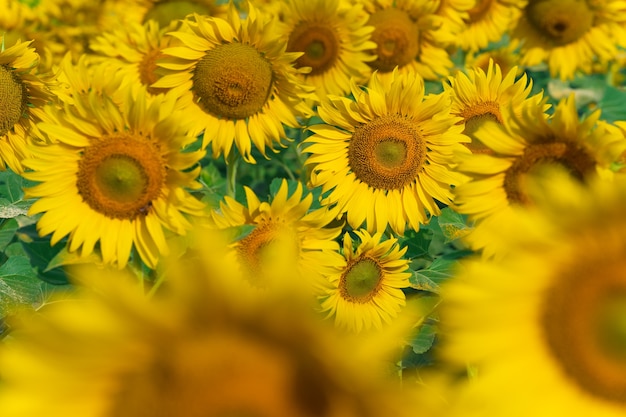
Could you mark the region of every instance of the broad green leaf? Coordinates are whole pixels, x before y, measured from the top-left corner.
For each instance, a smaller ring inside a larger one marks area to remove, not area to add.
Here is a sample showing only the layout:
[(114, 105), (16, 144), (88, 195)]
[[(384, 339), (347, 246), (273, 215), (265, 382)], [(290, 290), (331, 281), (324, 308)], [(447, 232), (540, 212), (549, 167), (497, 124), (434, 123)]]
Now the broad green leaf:
[(7, 220), (0, 220), (0, 252), (3, 252), (11, 242), (12, 242), (19, 227), (18, 222), (12, 218)]
[(4, 317), (12, 308), (18, 307), (24, 305), (33, 305), (41, 300), (41, 287), (42, 281), (37, 278), (37, 274), (32, 267), (28, 258), (24, 257), (10, 257), (0, 268), (0, 317)]
[(604, 95), (598, 104), (599, 107), (602, 111), (601, 115), (602, 119), (608, 122), (614, 122), (620, 120), (626, 120), (626, 106), (623, 105), (626, 101), (626, 92), (623, 88), (619, 88), (608, 86), (605, 90)]
[(423, 323), (417, 330), (413, 336), (410, 340), (409, 343), (414, 353), (418, 354), (422, 354), (429, 350), (432, 346), (434, 342), (437, 332), (437, 328), (434, 324), (428, 323)]
[(448, 243), (464, 237), (473, 230), (467, 224), (467, 217), (447, 207), (442, 210), (441, 214), (437, 219), (440, 228), (445, 238), (444, 243)]
[(71, 252), (64, 246), (50, 261), (46, 267), (43, 271), (45, 273), (57, 268), (64, 267), (70, 265), (82, 264), (87, 263), (102, 263), (102, 257), (95, 251), (90, 254), (86, 256), (81, 256), (78, 251)]
[[(457, 261), (453, 259), (449, 259), (442, 257), (437, 257), (428, 267), (414, 272), (413, 276), (409, 278), (410, 284), (412, 288), (429, 291), (437, 293), (439, 290), (439, 286), (448, 279), (453, 276), (455, 265)], [(436, 285), (432, 291), (424, 288), (426, 286), (432, 286), (432, 283)]]
[(30, 225), (19, 230), (18, 236), (26, 254), (30, 258), (31, 264), (38, 273), (39, 279), (55, 285), (67, 284), (68, 280), (64, 271), (60, 268), (47, 270), (48, 266), (52, 260), (65, 246), (64, 240), (51, 247), (49, 238), (45, 237), (39, 237), (34, 224)]

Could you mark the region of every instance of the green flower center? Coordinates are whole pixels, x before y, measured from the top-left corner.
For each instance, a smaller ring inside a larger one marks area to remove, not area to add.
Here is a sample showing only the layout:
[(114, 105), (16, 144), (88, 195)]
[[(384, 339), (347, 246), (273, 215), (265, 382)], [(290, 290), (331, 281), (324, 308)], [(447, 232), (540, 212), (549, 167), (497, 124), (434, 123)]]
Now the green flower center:
[(144, 23), (149, 20), (153, 20), (157, 22), (161, 28), (168, 26), (171, 22), (183, 19), (188, 15), (194, 13), (211, 16), (213, 12), (209, 6), (192, 1), (160, 1), (147, 11), (144, 17)]
[(383, 277), (382, 267), (373, 259), (368, 257), (360, 257), (349, 264), (346, 269), (341, 278), (339, 286), (342, 298), (355, 303), (365, 303), (372, 299), (377, 294), (380, 289)]
[(197, 63), (193, 77), (193, 90), (199, 105), (208, 113), (220, 118), (239, 119), (244, 119), (260, 111), (266, 103), (270, 94), (273, 83), (273, 73), (271, 64), (253, 46), (236, 43), (218, 45), (210, 51)]
[(348, 150), (349, 166), (359, 180), (374, 188), (386, 190), (395, 189), (401, 189), (415, 180), (424, 165), (426, 157), (426, 146), (412, 120), (398, 115), (385, 115), (366, 124), (356, 127), (350, 142)]
[(594, 23), (594, 13), (590, 8), (586, 0), (531, 0), (525, 10), (526, 15), (529, 22), (540, 34), (547, 38), (555, 45), (559, 46), (568, 44), (576, 41), (587, 33)]
[(159, 197), (166, 178), (166, 168), (157, 146), (142, 138), (136, 138), (127, 136), (104, 137), (83, 150), (83, 154), (78, 164), (77, 183), (78, 192), (86, 203), (94, 210), (111, 218), (128, 219), (132, 220), (141, 215), (145, 215), (151, 207), (152, 201)]
[(26, 109), (25, 98), (26, 100), (26, 90), (24, 85), (6, 65), (0, 65), (0, 138), (8, 133), (13, 127), (20, 120)]
[(368, 24), (375, 28), (371, 38), (377, 45), (375, 52), (377, 59), (369, 64), (375, 69), (384, 72), (391, 72), (396, 66), (401, 67), (415, 60), (419, 52), (419, 31), (417, 25), (406, 12), (395, 8), (388, 8), (376, 12), (371, 15)]
[(305, 52), (302, 56), (296, 60), (296, 67), (311, 67), (310, 75), (318, 75), (324, 73), (333, 67), (338, 58), (340, 45), (335, 30), (322, 22), (308, 22), (304, 21), (299, 23), (294, 29), (290, 35), (287, 47), (287, 51), (294, 52)]
[(527, 176), (540, 167), (551, 164), (557, 164), (567, 169), (573, 177), (582, 180), (591, 172), (595, 171), (596, 163), (594, 158), (582, 147), (572, 142), (554, 142), (550, 143), (543, 143), (531, 145), (527, 147), (522, 155), (516, 158), (512, 165), (508, 168), (505, 174), (504, 187), (509, 203), (527, 205), (532, 203), (526, 192), (526, 184)]
[(599, 253), (591, 254), (581, 251), (574, 264), (564, 268), (553, 286), (546, 294), (542, 323), (547, 345), (555, 360), (567, 376), (583, 390), (596, 397), (616, 403), (622, 407), (626, 405), (626, 261), (626, 251), (613, 248), (602, 248)]

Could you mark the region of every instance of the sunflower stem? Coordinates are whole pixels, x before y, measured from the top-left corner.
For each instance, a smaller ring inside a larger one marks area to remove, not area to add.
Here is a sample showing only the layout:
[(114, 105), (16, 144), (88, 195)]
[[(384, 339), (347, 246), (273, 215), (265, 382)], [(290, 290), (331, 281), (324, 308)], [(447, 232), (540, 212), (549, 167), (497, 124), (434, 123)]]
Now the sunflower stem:
[(237, 152), (231, 151), (226, 158), (226, 165), (227, 187), (227, 195), (235, 199), (236, 180), (237, 170), (239, 162), (239, 156)]

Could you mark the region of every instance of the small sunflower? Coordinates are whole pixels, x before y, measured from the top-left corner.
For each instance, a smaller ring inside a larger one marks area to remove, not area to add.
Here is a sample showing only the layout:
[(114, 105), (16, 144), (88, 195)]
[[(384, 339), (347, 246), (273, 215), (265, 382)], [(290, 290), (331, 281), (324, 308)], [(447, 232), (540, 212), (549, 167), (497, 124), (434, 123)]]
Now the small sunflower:
[(443, 17), (436, 15), (440, 2), (429, 0), (361, 0), (370, 16), (367, 25), (375, 27), (371, 39), (377, 46), (372, 52), (377, 58), (369, 64), (373, 69), (386, 76), (390, 75), (397, 66), (400, 72), (416, 72), (424, 78), (430, 80), (438, 80), (440, 76), (447, 76), (453, 65), (448, 53), (444, 47), (445, 43), (453, 36), (446, 31), (451, 27), (442, 25)]
[(435, 200), (448, 204), (452, 196), (450, 186), (461, 183), (464, 177), (448, 169), (456, 152), (468, 152), (461, 142), (469, 142), (469, 138), (462, 135), (463, 125), (456, 124), (460, 119), (449, 114), (450, 103), (448, 94), (424, 96), (423, 78), (415, 74), (400, 74), (393, 72), (390, 84), (384, 86), (376, 72), (365, 92), (354, 85), (352, 91), (356, 101), (341, 97), (334, 97), (319, 107), (318, 112), (325, 123), (309, 128), (315, 134), (307, 139), (304, 151), (310, 154), (306, 162), (312, 169), (310, 183), (314, 186), (322, 186), (323, 193), (328, 193), (323, 204), (337, 204), (340, 211), (347, 214), (347, 221), (354, 228), (359, 228), (366, 220), (368, 232), (383, 232), (389, 224), (398, 235), (403, 233), (407, 223), (415, 230), (428, 221), (430, 216), (439, 214), (440, 210)]
[[(0, 54), (0, 169), (5, 170), (7, 166), (15, 172), (19, 173), (23, 171), (22, 160), (30, 155), (27, 145), (27, 138), (32, 135), (39, 135), (36, 123), (45, 118), (43, 106), (52, 100), (48, 80), (37, 75), (39, 56), (31, 46), (31, 42), (18, 42), (6, 49), (2, 47)], [(5, 39), (0, 35), (0, 46)]]
[(298, 117), (312, 114), (304, 99), (311, 98), (312, 88), (304, 86), (298, 78), (298, 71), (291, 66), (300, 54), (285, 52), (286, 42), (281, 42), (270, 21), (266, 22), (251, 4), (247, 18), (242, 19), (232, 4), (228, 20), (197, 15), (191, 20), (184, 21), (180, 31), (168, 33), (180, 41), (181, 45), (164, 49), (167, 56), (159, 65), (170, 71), (154, 84), (153, 88), (169, 88), (180, 97), (179, 104), (194, 122), (192, 128), (196, 134), (204, 132), (203, 146), (212, 144), (213, 156), (230, 155), (233, 142), (246, 162), (254, 163), (256, 159), (251, 155), (252, 143), (266, 157), (266, 148), (274, 149), (286, 136), (283, 124), (292, 127), (301, 126)]
[(287, 52), (304, 52), (296, 61), (295, 67), (310, 67), (311, 71), (303, 76), (306, 82), (316, 87), (316, 91), (322, 99), (326, 94), (345, 95), (350, 92), (350, 79), (354, 78), (358, 82), (366, 82), (371, 74), (371, 69), (366, 63), (376, 58), (367, 52), (377, 46), (369, 39), (374, 28), (366, 25), (368, 17), (360, 5), (347, 4), (344, 0), (290, 0), (283, 9), (283, 19), (287, 26), (286, 32), (288, 33)]
[(321, 307), (324, 312), (328, 312), (328, 317), (334, 317), (336, 325), (358, 332), (374, 328), (381, 329), (383, 322), (388, 323), (396, 317), (406, 303), (402, 289), (409, 286), (408, 260), (402, 258), (407, 248), (400, 248), (396, 238), (382, 239), (382, 233), (371, 235), (365, 230), (356, 230), (355, 233), (360, 241), (356, 247), (349, 233), (345, 234), (343, 240), (343, 264), (328, 278), (330, 285), (324, 294), (320, 297)]
[(145, 87), (149, 93), (154, 94), (166, 92), (166, 90), (150, 87), (161, 77), (163, 69), (157, 66), (157, 60), (163, 56), (163, 49), (168, 46), (170, 38), (165, 36), (163, 30), (159, 30), (158, 24), (150, 20), (144, 25), (129, 23), (122, 28), (93, 38), (90, 43), (90, 49), (99, 54), (97, 58), (91, 58), (91, 62), (103, 63), (108, 66), (111, 73), (121, 73), (125, 84), (129, 84), (133, 88)]
[(503, 225), (509, 233), (503, 237), (527, 234), (526, 224), (535, 224), (534, 238), (512, 243), (509, 254), (498, 262), (474, 259), (466, 262), (455, 278), (441, 289), (446, 304), (440, 315), (447, 342), (442, 346), (445, 358), (465, 368), (469, 364), (477, 370), (476, 377), (455, 391), (459, 394), (447, 416), (536, 416), (573, 415), (607, 417), (623, 416), (626, 411), (626, 223), (626, 178), (616, 176), (614, 181), (593, 179), (584, 185), (575, 181), (566, 173), (557, 171), (543, 177), (540, 183), (533, 186), (536, 205), (532, 210), (516, 210), (489, 230), (492, 235), (501, 234)]
[[(532, 88), (532, 80), (528, 80), (525, 74), (516, 80), (518, 69), (514, 66), (504, 77), (499, 65), (490, 62), (486, 72), (479, 68), (474, 69), (469, 71), (469, 75), (460, 72), (455, 76), (449, 78), (449, 84), (444, 83), (444, 88), (450, 92), (452, 97), (451, 114), (462, 118), (465, 129), (463, 133), (471, 137), (478, 128), (488, 120), (503, 124), (503, 113), (502, 108), (508, 106), (513, 113), (520, 116), (525, 112), (525, 107), (543, 107), (542, 99), (544, 95), (538, 94), (528, 98)], [(474, 140), (468, 147), (474, 152), (492, 152), (489, 148)]]
[(182, 236), (191, 226), (186, 215), (203, 216), (205, 206), (185, 190), (201, 187), (195, 180), (199, 172), (199, 167), (193, 168), (205, 152), (182, 152), (183, 148), (195, 140), (180, 123), (180, 114), (173, 111), (175, 104), (173, 99), (167, 99), (162, 95), (149, 99), (145, 90), (138, 92), (136, 98), (128, 91), (126, 106), (121, 110), (106, 96), (94, 89), (86, 93), (74, 95), (75, 105), (67, 105), (54, 114), (55, 123), (39, 123), (40, 129), (48, 135), (51, 143), (31, 147), (33, 158), (24, 161), (24, 165), (32, 170), (23, 174), (26, 178), (41, 183), (26, 190), (27, 196), (39, 198), (30, 208), (29, 214), (44, 213), (36, 224), (40, 235), (52, 234), (51, 241), (52, 246), (69, 234), (68, 249), (73, 252), (80, 248), (83, 256), (91, 254), (97, 241), (105, 263), (117, 263), (120, 268), (125, 267), (134, 246), (147, 266), (155, 268), (160, 256), (167, 253), (166, 230)]
[[(298, 280), (304, 273), (309, 274), (314, 271), (321, 275), (329, 268), (327, 253), (338, 250), (338, 245), (334, 240), (341, 232), (341, 225), (331, 226), (337, 214), (326, 208), (309, 211), (314, 198), (310, 192), (303, 199), (303, 189), (300, 183), (289, 197), (287, 180), (283, 180), (271, 203), (261, 202), (250, 188), (245, 187), (247, 207), (227, 196), (220, 206), (219, 212), (213, 212), (213, 223), (220, 229), (249, 226), (254, 226), (251, 232), (231, 245), (237, 262), (240, 266), (245, 277), (254, 288), (265, 288), (280, 285), (290, 285), (283, 279)], [(317, 286), (317, 282), (312, 282), (312, 290)], [(302, 283), (295, 282), (296, 287)]]
[(589, 72), (594, 62), (606, 63), (616, 58), (620, 48), (626, 46), (626, 5), (620, 0), (530, 0), (525, 7), (516, 27), (512, 30), (512, 36), (522, 41), (521, 60), (522, 65), (534, 65), (546, 62), (553, 77), (557, 76), (564, 80), (573, 78), (577, 70)]
[(466, 51), (474, 52), (480, 49), (486, 48), (490, 42), (496, 42), (502, 39), (503, 35), (509, 32), (512, 25), (516, 23), (521, 13), (521, 9), (526, 5), (527, 0), (476, 0), (474, 5), (468, 12), (468, 16), (465, 29), (460, 32), (456, 38), (456, 45)]
[(505, 45), (497, 48), (491, 49), (478, 53), (470, 52), (465, 55), (465, 67), (471, 69), (476, 67), (481, 68), (487, 73), (491, 60), (500, 67), (503, 74), (508, 73), (513, 67), (517, 67), (518, 71), (517, 75), (521, 76), (524, 70), (519, 65), (520, 58), (518, 53), (519, 47), (519, 41), (515, 40), (512, 40)]

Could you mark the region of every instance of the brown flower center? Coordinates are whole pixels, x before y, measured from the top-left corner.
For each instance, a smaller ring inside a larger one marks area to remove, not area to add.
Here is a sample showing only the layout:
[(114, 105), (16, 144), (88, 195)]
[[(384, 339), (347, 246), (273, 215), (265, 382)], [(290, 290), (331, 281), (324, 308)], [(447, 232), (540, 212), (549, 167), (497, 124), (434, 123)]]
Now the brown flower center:
[(304, 52), (304, 55), (297, 59), (296, 64), (297, 67), (312, 67), (310, 75), (318, 75), (323, 73), (332, 68), (338, 58), (339, 54), (340, 45), (336, 31), (329, 25), (322, 22), (311, 22), (303, 21), (296, 26), (290, 35), (287, 47), (287, 51), (294, 52)]
[(157, 59), (163, 56), (161, 50), (157, 48), (148, 51), (143, 57), (139, 64), (139, 74), (141, 83), (147, 87), (147, 91), (152, 94), (166, 93), (168, 89), (151, 87), (151, 85), (160, 79), (159, 71), (161, 70), (157, 65)]
[(547, 344), (555, 360), (570, 379), (583, 390), (598, 398), (626, 406), (626, 260), (626, 252), (622, 251), (614, 260), (597, 254), (593, 260), (589, 254), (582, 254), (576, 264), (564, 268), (553, 288), (548, 291), (541, 320)]
[(596, 168), (596, 161), (585, 149), (574, 143), (568, 142), (552, 142), (531, 145), (526, 148), (523, 154), (515, 160), (505, 173), (504, 186), (509, 202), (511, 203), (527, 205), (531, 203), (530, 199), (525, 191), (525, 186), (526, 174), (539, 167), (546, 164), (557, 164), (564, 167), (570, 172), (573, 177), (581, 180)]
[(157, 145), (150, 142), (144, 138), (125, 135), (103, 137), (85, 149), (78, 164), (77, 183), (78, 192), (86, 203), (94, 210), (110, 218), (127, 219), (132, 220), (139, 216), (145, 215), (150, 208), (153, 200), (158, 199), (166, 179), (166, 167)]
[(476, 4), (468, 12), (470, 22), (477, 22), (481, 20), (487, 13), (490, 9), (492, 4), (493, 4), (493, 0), (476, 0)]
[(415, 60), (419, 52), (419, 31), (417, 25), (406, 12), (395, 8), (389, 8), (378, 11), (371, 15), (368, 24), (375, 28), (371, 38), (377, 45), (376, 51), (377, 59), (369, 64), (375, 69), (384, 72), (391, 72), (396, 66), (401, 67)]
[(384, 190), (401, 189), (416, 179), (426, 160), (426, 145), (411, 119), (396, 115), (387, 115), (356, 127), (351, 139), (348, 150), (349, 165), (357, 178), (371, 187)]
[(5, 65), (0, 65), (0, 138), (8, 133), (13, 127), (19, 121), (26, 110), (26, 96), (27, 98), (26, 88), (16, 75)]
[(237, 43), (219, 45), (208, 51), (204, 57), (197, 63), (193, 77), (193, 90), (197, 101), (204, 111), (220, 118), (239, 119), (244, 119), (260, 111), (268, 100), (273, 83), (273, 73), (271, 64), (253, 46)]
[(586, 34), (593, 25), (594, 21), (594, 13), (590, 8), (586, 0), (531, 0), (525, 10), (526, 16), (530, 24), (543, 36), (550, 40), (554, 45), (559, 46), (568, 44), (576, 41)]

